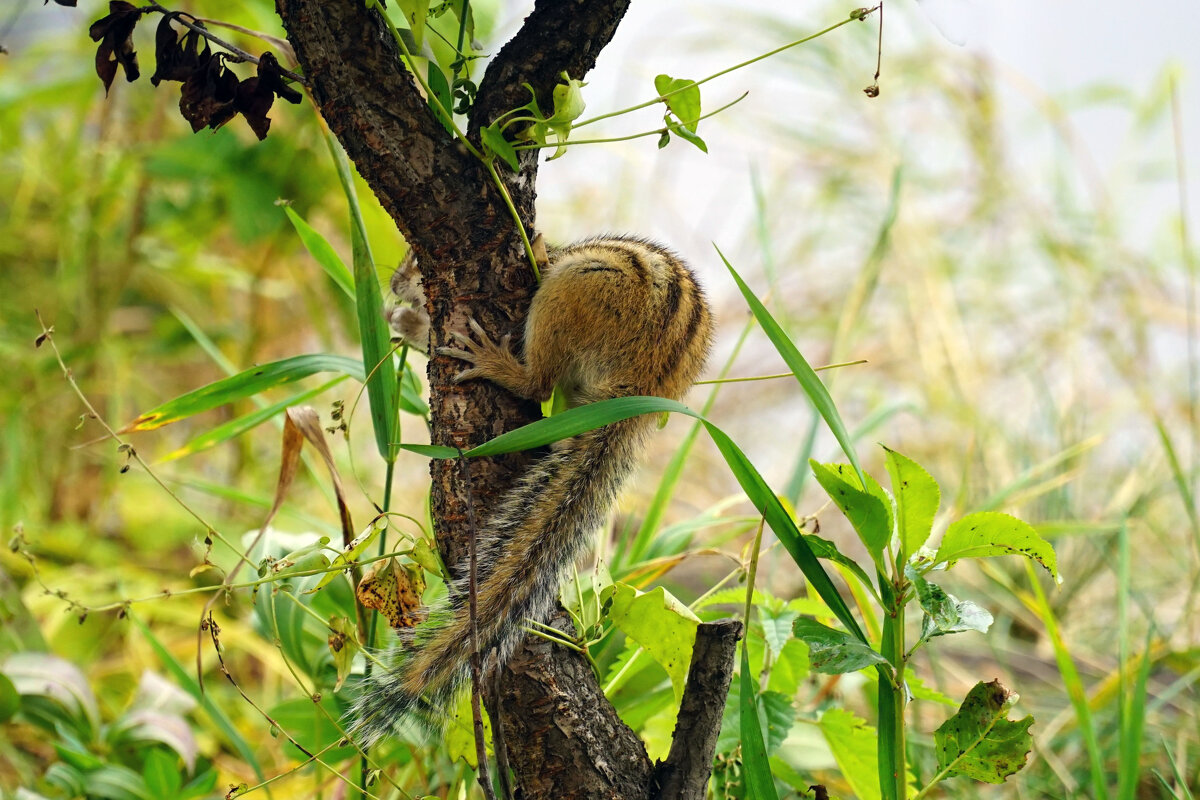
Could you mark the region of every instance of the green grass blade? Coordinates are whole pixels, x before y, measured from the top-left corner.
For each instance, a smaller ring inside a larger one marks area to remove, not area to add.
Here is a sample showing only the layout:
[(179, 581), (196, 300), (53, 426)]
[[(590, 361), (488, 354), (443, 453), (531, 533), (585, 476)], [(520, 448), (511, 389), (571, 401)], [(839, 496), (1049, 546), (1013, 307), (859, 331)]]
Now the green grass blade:
[(158, 464), (164, 463), (207, 450), (221, 443), (237, 437), (270, 419), (290, 407), (304, 402), (326, 391), (347, 378), (344, 374), (311, 390), (290, 397), (229, 421), (209, 430), (158, 460)]
[(347, 157), (330, 133), (327, 140), (349, 208), (356, 305), (373, 429), (378, 450), (386, 463), (394, 462), (397, 452), (395, 443), (400, 440), (397, 406), (398, 387), (388, 327), (384, 317), (382, 295)]
[(1174, 481), (1185, 509), (1194, 541), (1200, 548), (1200, 518), (1198, 518), (1195, 498), (1190, 488), (1188, 479), (1179, 460), (1176, 450), (1163, 422), (1156, 414), (1155, 419), (1155, 425), (1168, 460)]
[(364, 376), (361, 363), (353, 359), (333, 354), (308, 354), (288, 358), (251, 368), (175, 398), (144, 413), (124, 428), (122, 432), (149, 431), (230, 402), (250, 397), (271, 388), (290, 383), (319, 372), (339, 373), (362, 381)]
[(1108, 792), (1102, 754), (1093, 723), (1086, 690), (1062, 635), (1057, 620), (1050, 606), (1031, 561), (1024, 561), (1027, 576), (1034, 593), (1034, 609), (1041, 619), (1051, 643), (1064, 687), (1074, 708), (1090, 766), (1090, 778), (1093, 796), (1097, 798), (1108, 797)]
[[(863, 641), (867, 640), (856, 620), (795, 523), (776, 495), (742, 451), (720, 428), (683, 404), (662, 398), (637, 396), (605, 400), (575, 408), (506, 433), (464, 453), (469, 456), (495, 455), (538, 447), (640, 414), (669, 412), (685, 414), (699, 420), (704, 426), (744, 491), (800, 568), (812, 587), (851, 633)], [(402, 449), (434, 458), (453, 458), (458, 455), (454, 448), (422, 445), (402, 445)]]
[(757, 692), (752, 679), (747, 647), (744, 640), (741, 649), (739, 718), (745, 783), (749, 797), (755, 800), (777, 800), (778, 796), (771, 773), (762, 732), (762, 723), (758, 713), (756, 700)]
[(284, 206), (284, 210), (306, 249), (329, 276), (350, 298), (355, 298), (354, 278), (334, 249), (326, 239), (289, 206)]
[(150, 630), (148, 626), (132, 613), (127, 612), (127, 616), (141, 632), (148, 643), (158, 656), (164, 667), (178, 685), (194, 698), (207, 713), (217, 727), (246, 763), (250, 765), (259, 780), (265, 780), (265, 776), (255, 756), (254, 751), (221, 709), (212, 699), (210, 695), (203, 693), (193, 677), (172, 655)]
[(861, 482), (866, 485), (864, 474), (854, 449), (852, 439), (826, 388), (810, 365), (787, 335), (737, 273), (718, 247), (717, 252), (737, 284), (754, 316), (797, 379), (806, 394), (828, 426), (855, 470)]

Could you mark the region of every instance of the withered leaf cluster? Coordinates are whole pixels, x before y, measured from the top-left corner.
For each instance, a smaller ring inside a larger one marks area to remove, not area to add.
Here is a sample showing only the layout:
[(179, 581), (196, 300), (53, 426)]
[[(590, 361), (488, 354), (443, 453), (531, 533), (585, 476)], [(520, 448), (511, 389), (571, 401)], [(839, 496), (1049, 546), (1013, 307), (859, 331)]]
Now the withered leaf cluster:
[[(156, 87), (163, 80), (181, 82), (180, 113), (196, 132), (206, 127), (216, 130), (240, 113), (260, 140), (266, 137), (270, 124), (268, 114), (277, 96), (298, 104), (302, 98), (300, 92), (286, 83), (279, 63), (271, 52), (264, 52), (259, 59), (257, 75), (241, 80), (226, 63), (242, 59), (225, 52), (213, 52), (203, 33), (205, 25), (193, 17), (178, 29), (173, 24), (183, 16), (183, 12), (166, 12), (156, 31), (156, 69), (150, 80)], [(162, 8), (153, 6), (139, 8), (123, 0), (110, 0), (108, 15), (91, 24), (90, 37), (99, 44), (96, 56), (96, 71), (104, 85), (107, 94), (119, 66), (124, 70), (127, 81), (133, 82), (141, 75), (132, 39), (134, 30), (142, 15)], [(63, 5), (73, 0), (54, 0)]]

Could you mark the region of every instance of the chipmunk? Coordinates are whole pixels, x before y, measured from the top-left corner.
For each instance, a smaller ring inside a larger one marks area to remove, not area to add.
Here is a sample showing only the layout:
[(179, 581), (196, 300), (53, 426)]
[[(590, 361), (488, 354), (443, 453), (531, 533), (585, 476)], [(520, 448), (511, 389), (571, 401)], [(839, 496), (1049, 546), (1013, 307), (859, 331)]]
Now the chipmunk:
[[(496, 343), (471, 319), (473, 336), (451, 333), (458, 346), (438, 348), (438, 353), (468, 362), (454, 381), (487, 379), (522, 397), (545, 402), (558, 384), (572, 406), (622, 396), (648, 395), (680, 399), (703, 368), (712, 336), (711, 311), (691, 270), (672, 252), (647, 240), (617, 236), (590, 239), (551, 251), (527, 318), (520, 358), (513, 354), (507, 334)], [(526, 618), (543, 621), (557, 597), (561, 576), (587, 548), (627, 476), (633, 468), (655, 418), (643, 415), (608, 425), (559, 442), (531, 468), (498, 503), (494, 514), (480, 529), (477, 544), (477, 623), (480, 654), (495, 652), (497, 663), (504, 663), (523, 638)], [(352, 734), (367, 745), (381, 739), (409, 712), (437, 721), (467, 678), (471, 641), (467, 602), (468, 584), (465, 575), (451, 584), (448, 601), (417, 628), (411, 643), (392, 650), (390, 668), (374, 672), (351, 711)], [(411, 264), (408, 277), (394, 277), (392, 286), (408, 301), (419, 287)], [(408, 316), (413, 332), (420, 333), (419, 318)]]

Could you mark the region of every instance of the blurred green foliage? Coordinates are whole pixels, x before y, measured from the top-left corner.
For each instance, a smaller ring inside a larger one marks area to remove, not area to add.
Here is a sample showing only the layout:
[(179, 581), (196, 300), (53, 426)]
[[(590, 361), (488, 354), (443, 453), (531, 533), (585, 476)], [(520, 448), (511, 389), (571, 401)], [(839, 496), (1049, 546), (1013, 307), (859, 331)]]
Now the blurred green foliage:
[[(944, 700), (995, 674), (1021, 689), (1020, 713), (1034, 713), (1035, 753), (1018, 783), (987, 790), (950, 780), (938, 790), (946, 797), (1186, 797), (1197, 789), (1197, 556), (1194, 349), (1194, 262), (1181, 252), (1174, 211), (1138, 238), (1140, 182), (1097, 171), (1071, 131), (1071, 112), (1101, 105), (1125, 112), (1134, 141), (1170, 139), (1170, 74), (1152, 87), (1101, 87), (1071, 98), (1049, 98), (983, 60), (921, 40), (886, 51), (882, 95), (871, 103), (859, 99), (876, 54), (870, 34), (825, 38), (770, 62), (787, 83), (768, 105), (744, 104), (730, 126), (757, 161), (757, 214), (745, 221), (743, 249), (758, 247), (773, 315), (811, 362), (867, 358), (870, 364), (824, 376), (857, 442), (883, 437), (927, 467), (943, 484), (945, 513), (1014, 509), (1055, 544), (1066, 584), (1050, 590), (1014, 561), (958, 572), (946, 589), (985, 602), (996, 621), (988, 640), (965, 634), (913, 667), (913, 727), (929, 733), (952, 713)], [(163, 743), (132, 753), (110, 737), (139, 705), (139, 686), (165, 675), (187, 698), (170, 711), (191, 726), (199, 759), (178, 786), (218, 773), (214, 793), (284, 775), (264, 791), (279, 797), (316, 797), (339, 783), (330, 770), (303, 767), (299, 749), (337, 743), (336, 671), (325, 621), (351, 612), (347, 581), (306, 597), (307, 577), (237, 594), (217, 607), (224, 661), (273, 726), (220, 675), (211, 642), (204, 641), (205, 700), (194, 684), (197, 620), (206, 594), (159, 596), (215, 584), (214, 571), (189, 572), (203, 560), (205, 528), (115, 449), (84, 410), (46, 347), (34, 348), (39, 310), (87, 400), (116, 428), (161, 402), (253, 364), (313, 351), (358, 354), (353, 304), (307, 253), (275, 200), (284, 199), (350, 262), (345, 204), (312, 107), (276, 104), (270, 136), (259, 144), (238, 119), (219, 132), (193, 135), (174, 110), (175, 92), (118, 80), (105, 102), (84, 30), (100, 4), (73, 11), (26, 6), (63, 24), (57, 31), (17, 27), (0, 62), (0, 346), (9, 377), (0, 391), (0, 524), (21, 546), (0, 552), (0, 659), (43, 651), (96, 710), (74, 715), (43, 704), (42, 724), (6, 722), (13, 694), (0, 685), (0, 789), (58, 786), (64, 795), (104, 767), (126, 791), (163, 792), (192, 750)], [(838, 745), (861, 738), (876, 693), (861, 675), (814, 677), (796, 641), (777, 634), (792, 615), (819, 613), (782, 560), (764, 566), (747, 639), (772, 771), (780, 788), (824, 782), (837, 798), (863, 789), (834, 768)], [(739, 545), (756, 521), (713, 451), (697, 445), (669, 512), (652, 506), (658, 526), (627, 551), (655, 485), (638, 486), (604, 553), (630, 584), (646, 588), (661, 579), (704, 616), (741, 606), (744, 590), (719, 590), (741, 574)], [(807, 458), (835, 451), (792, 385), (776, 382), (725, 386), (705, 414), (720, 420), (802, 517), (822, 508)], [(279, 459), (278, 429), (267, 424), (228, 444), (155, 470), (181, 499), (240, 546), (267, 514)], [(631, 640), (607, 631), (593, 653), (622, 716), (661, 754), (675, 718), (670, 677)], [(253, 556), (279, 557), (338, 529), (330, 492), (316, 472), (288, 500), (274, 533)], [(453, 795), (472, 781), (469, 767), (401, 736), (378, 758), (407, 790)], [(357, 485), (350, 506), (365, 521), (383, 481), (362, 411), (336, 457)], [(245, 401), (131, 440), (151, 463), (211, 427), (255, 408)], [(633, 158), (623, 174), (604, 178), (632, 226), (647, 207), (669, 202), (670, 181), (647, 182)], [(378, 273), (386, 277), (404, 250), (393, 225), (358, 184)], [(280, 36), (269, 2), (192, 2), (188, 10)], [(714, 790), (719, 797), (744, 797), (735, 714), (721, 736)], [(392, 507), (424, 521), (424, 462), (404, 459)], [(804, 34), (743, 9), (737, 22), (762, 48)], [(764, 337), (754, 332), (736, 361), (735, 375), (779, 371)], [(573, 198), (545, 214), (589, 233), (592, 197), (582, 179)], [(937, 771), (933, 736), (913, 736), (908, 760), (918, 782)], [(1132, 157), (1149, 182), (1171, 173), (1170, 147)], [(311, 401), (325, 413), (334, 399), (353, 405), (359, 388), (347, 382)], [(740, 299), (719, 300), (731, 343), (745, 314)], [(1050, 140), (1049, 157), (1031, 168), (1020, 149), (1031, 139)], [(823, 536), (851, 542), (849, 529), (822, 511)], [(156, 598), (134, 606), (135, 624), (121, 612), (127, 598)], [(212, 559), (227, 568), (234, 555), (217, 545)], [(872, 449), (866, 468), (881, 475), (882, 457)], [(405, 435), (419, 442), (421, 426), (406, 421)], [(52, 737), (53, 715), (69, 729)]]

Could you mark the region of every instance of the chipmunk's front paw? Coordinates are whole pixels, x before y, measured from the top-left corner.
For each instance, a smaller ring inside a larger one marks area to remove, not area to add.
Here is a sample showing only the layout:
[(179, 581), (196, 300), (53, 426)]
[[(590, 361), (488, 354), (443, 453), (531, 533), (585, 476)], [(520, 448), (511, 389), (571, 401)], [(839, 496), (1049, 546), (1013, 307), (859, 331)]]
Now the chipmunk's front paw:
[(468, 323), (477, 340), (456, 331), (451, 331), (450, 335), (462, 347), (437, 347), (438, 354), (460, 359), (473, 365), (454, 376), (453, 381), (458, 382), (479, 378), (491, 378), (500, 366), (513, 358), (509, 348), (511, 339), (510, 335), (505, 334), (497, 345), (474, 319), (469, 318)]

